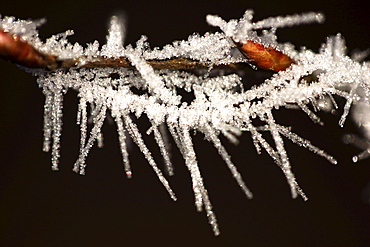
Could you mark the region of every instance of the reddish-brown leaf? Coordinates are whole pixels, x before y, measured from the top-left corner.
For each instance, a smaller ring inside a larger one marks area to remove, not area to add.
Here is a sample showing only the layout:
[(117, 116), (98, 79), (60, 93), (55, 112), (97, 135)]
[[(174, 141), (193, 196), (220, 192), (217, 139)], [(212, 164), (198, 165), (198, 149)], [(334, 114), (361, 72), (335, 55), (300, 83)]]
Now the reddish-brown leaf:
[(42, 54), (26, 42), (21, 40), (21, 39), (18, 35), (7, 32), (0, 28), (0, 58), (5, 59), (29, 68), (45, 68), (49, 67), (54, 62), (54, 58), (51, 56), (47, 56)]
[(244, 56), (249, 59), (251, 63), (262, 69), (271, 70), (276, 72), (284, 70), (290, 66), (295, 61), (285, 54), (273, 48), (269, 47), (265, 47), (258, 43), (251, 41), (247, 41), (243, 43), (235, 43)]

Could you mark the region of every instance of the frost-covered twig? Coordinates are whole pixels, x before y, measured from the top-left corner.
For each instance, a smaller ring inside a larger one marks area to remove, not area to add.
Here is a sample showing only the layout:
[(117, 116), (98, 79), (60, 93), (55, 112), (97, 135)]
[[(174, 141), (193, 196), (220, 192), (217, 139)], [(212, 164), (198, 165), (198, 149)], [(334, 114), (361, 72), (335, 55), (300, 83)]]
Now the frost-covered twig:
[[(126, 143), (128, 136), (136, 143), (172, 199), (176, 197), (164, 175), (155, 162), (133, 117), (139, 118), (145, 113), (151, 125), (146, 134), (153, 132), (170, 176), (173, 172), (168, 147), (168, 133), (172, 136), (183, 157), (192, 179), (196, 207), (199, 212), (204, 208), (215, 235), (219, 234), (218, 224), (199, 169), (191, 133), (196, 131), (204, 134), (205, 138), (213, 144), (247, 197), (253, 196), (219, 138), (221, 134), (236, 144), (238, 135), (245, 131), (249, 131), (258, 154), (264, 149), (284, 173), (291, 190), (292, 197), (299, 195), (306, 201), (307, 198), (297, 182), (284, 144), (285, 138), (325, 158), (333, 164), (338, 163), (333, 157), (291, 131), (289, 127), (280, 125), (274, 117), (274, 110), (281, 108), (301, 108), (313, 122), (323, 124), (315, 112), (324, 109), (322, 105), (336, 105), (333, 96), (337, 95), (347, 100), (339, 125), (343, 124), (353, 104), (360, 102), (369, 104), (370, 67), (365, 63), (361, 63), (346, 56), (344, 41), (340, 34), (328, 38), (318, 54), (303, 48), (298, 51), (290, 44), (279, 44), (275, 34), (276, 28), (323, 21), (323, 14), (316, 13), (270, 18), (256, 22), (252, 22), (253, 12), (248, 9), (241, 20), (225, 21), (216, 16), (208, 16), (207, 21), (212, 25), (219, 26), (223, 33), (192, 34), (187, 40), (174, 42), (161, 48), (151, 49), (144, 35), (134, 46), (123, 47), (124, 31), (118, 17), (112, 17), (107, 44), (100, 47), (96, 41), (84, 48), (78, 44), (70, 44), (66, 38), (73, 32), (56, 35), (43, 42), (38, 37), (36, 28), (41, 22), (24, 21), (9, 17), (0, 20), (0, 28), (5, 32), (14, 34), (21, 38), (21, 46), (31, 45), (34, 56), (47, 56), (57, 64), (53, 65), (48, 64), (40, 69), (31, 71), (35, 76), (46, 97), (44, 111), (44, 151), (52, 151), (52, 169), (58, 170), (62, 117), (63, 95), (70, 88), (77, 90), (79, 99), (78, 120), (81, 129), (80, 154), (73, 170), (85, 175), (86, 164), (85, 160), (91, 148), (100, 136), (104, 120), (109, 113), (116, 122), (125, 171), (128, 177), (132, 176)], [(234, 64), (249, 63), (278, 72), (262, 83), (247, 90), (243, 86), (243, 78), (236, 73), (227, 74), (219, 73), (214, 76), (209, 72), (216, 66), (228, 66), (236, 70)], [(192, 102), (184, 102), (178, 88), (194, 94)], [(261, 132), (269, 132), (274, 144), (267, 143)], [(91, 132), (87, 133), (88, 115), (89, 111), (93, 125)], [(177, 69), (206, 69), (206, 74), (195, 71), (183, 71)], [(21, 61), (24, 57), (19, 52), (13, 57)], [(155, 66), (156, 62), (165, 64), (166, 68)], [(259, 119), (262, 125), (255, 125), (253, 119)], [(256, 29), (263, 29), (261, 36), (257, 34)], [(62, 66), (65, 61), (70, 61), (72, 65)], [(178, 64), (187, 64), (191, 67), (182, 67)], [(98, 64), (104, 59), (105, 66)]]

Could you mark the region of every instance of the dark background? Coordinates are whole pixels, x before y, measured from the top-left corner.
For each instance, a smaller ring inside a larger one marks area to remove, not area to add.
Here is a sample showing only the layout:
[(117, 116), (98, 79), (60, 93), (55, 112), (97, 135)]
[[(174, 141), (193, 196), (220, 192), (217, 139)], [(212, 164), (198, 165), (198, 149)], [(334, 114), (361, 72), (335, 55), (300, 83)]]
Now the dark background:
[[(0, 230), (0, 246), (370, 246), (370, 205), (365, 203), (364, 190), (370, 179), (370, 159), (353, 165), (350, 157), (360, 151), (341, 142), (341, 138), (344, 133), (357, 131), (349, 120), (342, 130), (338, 125), (341, 110), (337, 115), (318, 113), (326, 123), (323, 127), (314, 124), (301, 111), (277, 111), (278, 122), (292, 126), (295, 132), (336, 157), (340, 163), (336, 166), (285, 139), (288, 153), (298, 180), (310, 199), (306, 203), (301, 199), (291, 199), (288, 186), (282, 173), (265, 152), (260, 156), (256, 154), (248, 132), (242, 136), (240, 145), (236, 147), (223, 141), (254, 195), (253, 201), (246, 199), (215, 150), (200, 134), (193, 136), (201, 170), (221, 229), (221, 236), (214, 237), (205, 214), (196, 212), (189, 174), (178, 151), (174, 149), (175, 176), (168, 178), (178, 197), (177, 203), (171, 200), (136, 146), (131, 151), (130, 156), (134, 178), (127, 180), (124, 174), (114, 124), (105, 123), (103, 130), (105, 137), (105, 146), (102, 150), (94, 147), (87, 159), (87, 176), (76, 175), (71, 169), (78, 155), (79, 129), (75, 123), (77, 106), (76, 92), (70, 91), (65, 98), (60, 170), (54, 173), (50, 168), (50, 154), (42, 152), (43, 95), (33, 77), (8, 62), (0, 61)], [(105, 42), (107, 18), (118, 9), (125, 11), (129, 20), (127, 43), (134, 43), (143, 34), (147, 35), (152, 46), (161, 46), (177, 39), (184, 39), (194, 32), (218, 31), (206, 25), (205, 16), (209, 13), (217, 14), (226, 19), (241, 17), (247, 7), (255, 10), (255, 20), (271, 16), (313, 11), (323, 11), (327, 19), (326, 24), (297, 27), (279, 31), (280, 41), (290, 41), (298, 47), (304, 45), (315, 51), (327, 36), (341, 32), (346, 39), (349, 50), (370, 48), (369, 16), (366, 1), (235, 1), (151, 1), (147, 0), (125, 1), (8, 1), (0, 0), (0, 14), (23, 18), (47, 18), (48, 22), (40, 31), (42, 38), (70, 29), (75, 30), (75, 35), (69, 39), (83, 44), (98, 39), (101, 45)], [(155, 158), (159, 161), (159, 151), (152, 145), (154, 141), (150, 138), (146, 140), (153, 151)], [(145, 131), (146, 126), (143, 122), (140, 130)]]

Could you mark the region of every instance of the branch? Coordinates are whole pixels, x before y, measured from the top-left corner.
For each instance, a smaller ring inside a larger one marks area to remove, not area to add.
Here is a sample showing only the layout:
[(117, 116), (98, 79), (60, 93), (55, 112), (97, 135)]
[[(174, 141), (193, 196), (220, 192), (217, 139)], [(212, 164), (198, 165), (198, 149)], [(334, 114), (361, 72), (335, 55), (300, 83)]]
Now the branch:
[[(233, 63), (213, 66), (211, 63), (201, 63), (201, 62), (185, 58), (173, 58), (175, 59), (161, 60), (147, 60), (146, 62), (154, 69), (186, 70), (201, 69), (208, 69), (211, 67), (217, 69), (226, 69), (239, 70), (250, 69), (250, 66), (244, 63)], [(125, 57), (115, 58), (110, 58), (103, 56), (93, 56), (91, 57), (85, 56), (75, 59), (56, 60), (57, 68), (71, 68), (75, 67), (92, 68), (125, 68), (136, 69)]]
[[(53, 70), (61, 68), (126, 68), (135, 69), (135, 66), (130, 63), (126, 57), (112, 58), (105, 56), (82, 56), (72, 59), (61, 59), (56, 56), (42, 53), (27, 42), (22, 40), (20, 35), (12, 34), (0, 28), (0, 58), (28, 68), (33, 68)], [(276, 72), (284, 70), (294, 62), (290, 57), (272, 48), (263, 46), (253, 41), (247, 41), (243, 43), (234, 42), (241, 53), (253, 64), (262, 69), (275, 71)], [(174, 58), (165, 60), (147, 60), (147, 63), (154, 69), (186, 70), (205, 69), (242, 70), (251, 70), (250, 64), (244, 62), (215, 65), (211, 63), (203, 63), (195, 60), (184, 58)]]

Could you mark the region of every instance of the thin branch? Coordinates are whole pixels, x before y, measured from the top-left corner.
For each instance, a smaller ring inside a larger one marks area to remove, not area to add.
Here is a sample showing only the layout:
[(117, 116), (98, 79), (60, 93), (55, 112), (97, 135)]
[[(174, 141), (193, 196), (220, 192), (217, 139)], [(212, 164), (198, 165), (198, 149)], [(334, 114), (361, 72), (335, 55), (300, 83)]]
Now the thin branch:
[[(112, 58), (104, 56), (82, 56), (72, 59), (60, 59), (55, 56), (49, 54), (45, 54), (39, 51), (26, 41), (23, 41), (18, 35), (10, 33), (0, 28), (0, 57), (11, 62), (30, 68), (35, 68), (53, 70), (60, 68), (72, 68), (76, 67), (81, 68), (127, 68), (136, 69), (125, 57)], [(287, 68), (293, 61), (287, 56), (271, 48), (267, 48), (250, 41), (243, 44), (237, 44), (237, 48), (241, 51), (243, 55), (249, 59), (251, 63), (256, 64), (260, 69), (272, 70), (276, 72)], [(220, 65), (209, 63), (203, 63), (195, 60), (184, 58), (175, 58), (163, 60), (147, 60), (147, 63), (154, 69), (186, 70), (203, 69), (244, 70), (252, 70), (248, 63), (233, 63)], [(284, 65), (276, 68), (281, 62), (281, 57), (285, 58)], [(278, 56), (278, 62), (270, 52), (275, 52)], [(246, 50), (246, 44), (249, 44)]]
[[(193, 60), (184, 58), (172, 58), (174, 59), (162, 60), (147, 60), (147, 63), (154, 69), (186, 70), (215, 68), (220, 69), (243, 70), (250, 69), (250, 65), (243, 63), (235, 63), (219, 65), (214, 65), (210, 63), (202, 63), (198, 61)], [(70, 68), (74, 67), (95, 68), (102, 68), (106, 67), (115, 68), (136, 68), (124, 57), (114, 58), (110, 58), (103, 56), (83, 56), (76, 59), (72, 59), (56, 60), (56, 68)]]

